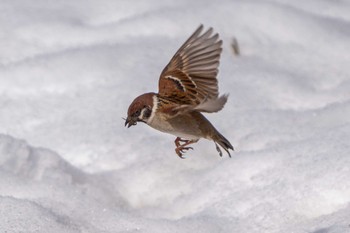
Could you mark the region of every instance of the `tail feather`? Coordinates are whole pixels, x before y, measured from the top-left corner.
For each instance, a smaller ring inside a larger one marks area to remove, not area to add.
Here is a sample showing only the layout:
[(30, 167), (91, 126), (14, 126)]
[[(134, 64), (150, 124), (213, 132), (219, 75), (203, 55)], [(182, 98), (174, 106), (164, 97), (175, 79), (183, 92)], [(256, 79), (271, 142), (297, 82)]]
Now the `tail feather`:
[(226, 103), (228, 98), (228, 94), (226, 94), (214, 99), (207, 99), (203, 100), (200, 104), (195, 107), (194, 110), (196, 110), (200, 112), (205, 112), (210, 113), (217, 112), (223, 109), (223, 108)]
[(234, 152), (234, 149), (231, 143), (222, 135), (218, 132), (217, 133), (213, 138), (213, 140), (216, 146), (217, 151), (218, 151), (220, 156), (222, 157), (222, 153), (221, 150), (218, 145), (220, 145), (228, 154), (231, 159), (231, 153), (230, 155), (229, 149), (233, 150)]

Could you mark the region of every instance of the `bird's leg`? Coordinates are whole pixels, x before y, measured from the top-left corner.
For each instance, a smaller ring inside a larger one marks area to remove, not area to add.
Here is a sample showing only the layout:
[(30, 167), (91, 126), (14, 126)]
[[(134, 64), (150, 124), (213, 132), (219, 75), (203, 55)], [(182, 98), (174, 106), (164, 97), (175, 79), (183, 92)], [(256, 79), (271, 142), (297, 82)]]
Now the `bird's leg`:
[(179, 137), (177, 137), (174, 142), (175, 142), (176, 147), (177, 147), (181, 146), (180, 142), (185, 142), (186, 144), (189, 140), (182, 139)]
[[(197, 142), (199, 140), (184, 140), (180, 139), (176, 142), (179, 144), (175, 150), (175, 151), (180, 158), (183, 158), (183, 153), (185, 153), (185, 150), (194, 149), (191, 147), (186, 147), (186, 146)], [(180, 145), (179, 141), (181, 141), (185, 142), (184, 144)]]

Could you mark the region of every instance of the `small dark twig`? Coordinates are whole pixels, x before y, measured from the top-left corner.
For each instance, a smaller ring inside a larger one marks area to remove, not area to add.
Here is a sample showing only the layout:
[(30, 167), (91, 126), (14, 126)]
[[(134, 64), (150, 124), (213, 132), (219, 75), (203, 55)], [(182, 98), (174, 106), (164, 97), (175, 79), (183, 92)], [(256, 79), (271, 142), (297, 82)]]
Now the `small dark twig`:
[(237, 39), (235, 37), (232, 39), (231, 46), (231, 47), (233, 51), (234, 55), (239, 56), (240, 54), (240, 50)]

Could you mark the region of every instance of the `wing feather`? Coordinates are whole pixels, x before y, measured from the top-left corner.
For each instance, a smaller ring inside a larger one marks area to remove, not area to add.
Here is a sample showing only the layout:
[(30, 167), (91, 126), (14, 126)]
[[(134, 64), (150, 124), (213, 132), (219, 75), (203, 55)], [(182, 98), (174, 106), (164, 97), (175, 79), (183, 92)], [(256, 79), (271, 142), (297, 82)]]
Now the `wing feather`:
[(159, 83), (159, 97), (168, 103), (172, 102), (173, 109), (180, 111), (191, 111), (214, 112), (221, 110), (227, 100), (227, 96), (223, 96), (219, 97), (217, 76), (220, 56), (222, 49), (222, 42), (219, 38), (218, 34), (213, 34), (213, 29), (210, 28), (202, 34), (203, 25), (200, 25), (198, 29), (191, 35), (175, 54), (167, 65), (163, 70), (160, 76)]

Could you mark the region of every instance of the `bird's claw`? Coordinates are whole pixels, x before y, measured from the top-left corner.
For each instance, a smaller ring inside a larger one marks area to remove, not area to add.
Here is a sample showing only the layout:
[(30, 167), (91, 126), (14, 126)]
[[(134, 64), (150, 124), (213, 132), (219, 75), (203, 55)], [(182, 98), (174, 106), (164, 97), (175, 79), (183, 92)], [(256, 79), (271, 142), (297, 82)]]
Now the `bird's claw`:
[[(181, 147), (182, 146), (189, 142), (189, 140), (182, 139), (179, 137), (177, 137), (175, 141), (174, 140), (176, 147)], [(181, 146), (180, 142), (184, 142), (184, 144), (182, 145)]]
[(180, 158), (185, 159), (185, 157), (183, 157), (183, 154), (187, 152), (186, 151), (191, 149), (192, 151), (193, 149), (193, 147), (177, 147), (175, 150), (177, 154)]
[[(176, 154), (181, 158), (184, 159), (183, 154), (187, 152), (185, 151), (191, 150), (189, 149), (193, 150), (193, 147), (188, 147), (188, 145), (192, 144), (198, 141), (198, 139), (196, 140), (188, 140), (182, 139), (179, 137), (177, 137), (175, 141), (176, 148), (175, 149)], [(182, 142), (183, 142), (183, 144), (179, 143)]]

